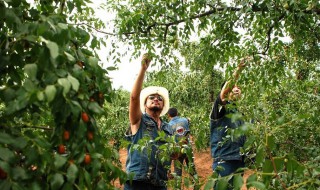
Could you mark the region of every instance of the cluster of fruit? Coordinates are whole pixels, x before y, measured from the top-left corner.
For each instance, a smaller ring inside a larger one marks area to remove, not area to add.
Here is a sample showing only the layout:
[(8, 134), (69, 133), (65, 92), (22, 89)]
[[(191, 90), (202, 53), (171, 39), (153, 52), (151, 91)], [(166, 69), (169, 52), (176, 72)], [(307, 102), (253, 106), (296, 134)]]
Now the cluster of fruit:
[[(67, 153), (67, 149), (65, 144), (59, 144), (57, 152), (62, 155), (68, 154)], [(82, 112), (81, 114), (81, 118), (84, 123), (88, 123), (90, 121), (90, 117), (89, 116), (86, 112)], [(63, 139), (65, 142), (70, 140), (70, 131), (68, 130), (64, 130), (63, 133)], [(91, 157), (89, 153), (86, 153), (84, 157), (84, 163), (87, 165), (91, 163)], [(88, 130), (87, 133), (87, 139), (88, 141), (92, 141), (94, 139), (94, 135), (93, 131)], [(71, 160), (68, 162), (72, 163), (75, 161)]]
[[(98, 103), (100, 107), (102, 107), (104, 102), (104, 96), (102, 92), (97, 90), (96, 89), (95, 80), (95, 76), (93, 76), (90, 81), (88, 85), (89, 86), (88, 91), (91, 94), (89, 98), (89, 102), (96, 102)], [(63, 143), (59, 144), (57, 148), (57, 152), (61, 155), (68, 155), (67, 144), (68, 140), (69, 142), (71, 137), (70, 132), (72, 135), (72, 129), (65, 128), (62, 135)], [(94, 132), (91, 126), (91, 119), (92, 119), (87, 112), (83, 111), (80, 116), (82, 121), (87, 125), (86, 139), (90, 142), (92, 142), (94, 138)], [(91, 157), (90, 153), (86, 152), (84, 156), (84, 160), (83, 161), (85, 165), (89, 165), (91, 162)], [(86, 69), (85, 63), (82, 61), (77, 61), (76, 64), (82, 69)], [(68, 162), (72, 163), (75, 161), (71, 160)]]

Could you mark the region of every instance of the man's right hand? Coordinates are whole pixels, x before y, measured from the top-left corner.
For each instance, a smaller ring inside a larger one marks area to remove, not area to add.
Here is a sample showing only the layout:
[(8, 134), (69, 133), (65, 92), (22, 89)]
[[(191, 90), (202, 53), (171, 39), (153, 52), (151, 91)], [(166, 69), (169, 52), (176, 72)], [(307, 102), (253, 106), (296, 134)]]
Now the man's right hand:
[(142, 58), (141, 65), (141, 67), (145, 70), (147, 70), (148, 66), (149, 67), (151, 60), (151, 58), (149, 54), (147, 53), (145, 53)]
[(242, 69), (247, 65), (246, 62), (248, 62), (252, 60), (252, 57), (251, 56), (247, 56), (242, 59), (241, 60), (237, 67), (239, 68), (237, 69)]

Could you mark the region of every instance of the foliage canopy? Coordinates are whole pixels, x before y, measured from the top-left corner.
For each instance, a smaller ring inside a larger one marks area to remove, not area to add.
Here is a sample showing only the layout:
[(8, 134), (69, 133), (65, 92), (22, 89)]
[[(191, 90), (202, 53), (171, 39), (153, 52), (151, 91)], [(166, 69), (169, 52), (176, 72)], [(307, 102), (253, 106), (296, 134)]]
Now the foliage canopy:
[[(319, 176), (320, 167), (319, 148), (320, 137), (319, 124), (320, 20), (320, 5), (318, 0), (266, 0), (260, 1), (248, 0), (244, 1), (196, 0), (129, 0), (106, 0), (105, 8), (117, 14), (112, 32), (102, 32), (112, 24), (104, 23), (93, 16), (95, 11), (88, 0), (42, 0), (31, 2), (24, 0), (0, 0), (0, 173), (0, 189), (113, 189), (113, 181), (119, 179), (123, 183), (127, 176), (114, 162), (118, 155), (105, 139), (107, 128), (117, 129), (117, 122), (126, 127), (126, 120), (122, 117), (126, 110), (127, 92), (112, 90), (111, 82), (108, 76), (108, 70), (101, 67), (101, 61), (96, 51), (105, 45), (110, 49), (109, 59), (117, 63), (121, 56), (118, 51), (123, 42), (135, 47), (133, 57), (140, 56), (142, 52), (147, 51), (154, 57), (154, 63), (159, 63), (162, 71), (148, 75), (147, 84), (157, 84), (165, 86), (170, 90), (173, 104), (193, 120), (193, 124), (196, 128), (195, 137), (198, 149), (205, 148), (209, 130), (207, 120), (213, 99), (218, 91), (222, 80), (229, 79), (237, 63), (242, 57), (249, 56), (253, 57), (238, 81), (245, 95), (239, 104), (248, 125), (233, 134), (245, 133), (249, 138), (243, 152), (254, 158), (256, 162), (250, 162), (248, 167), (255, 172), (249, 177), (247, 186), (254, 186), (260, 189), (318, 189), (320, 185)], [(220, 187), (225, 187), (226, 179), (213, 175), (204, 187), (209, 190), (213, 183), (218, 182)], [(235, 173), (235, 185), (240, 188), (242, 181), (240, 175)], [(99, 39), (95, 34), (95, 30), (107, 34), (106, 39)], [(109, 135), (115, 137), (123, 135), (124, 127)], [(177, 71), (182, 64), (189, 69), (189, 73)], [(218, 67), (222, 68), (224, 76), (214, 69)], [(252, 125), (248, 124), (251, 119), (256, 122)], [(111, 38), (111, 43), (105, 44)]]

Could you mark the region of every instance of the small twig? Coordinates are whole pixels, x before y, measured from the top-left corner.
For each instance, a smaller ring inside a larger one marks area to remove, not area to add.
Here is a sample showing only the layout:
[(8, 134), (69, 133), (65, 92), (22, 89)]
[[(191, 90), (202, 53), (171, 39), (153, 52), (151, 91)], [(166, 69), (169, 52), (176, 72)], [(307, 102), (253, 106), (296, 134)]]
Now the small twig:
[(282, 14), (278, 19), (278, 20), (273, 23), (270, 27), (267, 33), (267, 37), (268, 37), (266, 49), (264, 50), (263, 54), (266, 54), (269, 49), (270, 46), (271, 36), (272, 31), (276, 23), (283, 19), (285, 15), (286, 14)]
[[(108, 32), (104, 31), (103, 31), (92, 26), (86, 23), (78, 23), (76, 24), (70, 23), (67, 24), (74, 25), (78, 25), (76, 26), (84, 25), (95, 30), (96, 31), (100, 33), (111, 35), (115, 36), (119, 34), (117, 34)], [(133, 34), (133, 32), (131, 33), (125, 33), (128, 34)]]
[(276, 167), (276, 165), (272, 155), (271, 152), (267, 146), (268, 153), (271, 160), (273, 166), (273, 170), (274, 170), (276, 178), (280, 181), (281, 184), (283, 189), (286, 190), (287, 190), (286, 184), (283, 182), (278, 174)]
[(51, 130), (53, 129), (48, 126), (31, 126), (25, 125), (21, 127), (24, 128), (31, 128), (40, 129), (47, 130)]

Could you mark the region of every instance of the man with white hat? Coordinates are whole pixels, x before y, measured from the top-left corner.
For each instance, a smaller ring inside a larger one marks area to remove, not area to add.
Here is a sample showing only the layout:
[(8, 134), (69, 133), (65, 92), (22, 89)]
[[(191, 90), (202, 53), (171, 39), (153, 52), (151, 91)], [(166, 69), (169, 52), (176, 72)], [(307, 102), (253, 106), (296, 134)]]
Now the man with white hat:
[[(163, 162), (159, 159), (158, 153), (159, 153), (158, 147), (166, 142), (155, 139), (159, 136), (158, 132), (162, 131), (167, 135), (172, 135), (172, 131), (169, 125), (159, 117), (166, 114), (169, 108), (169, 97), (168, 90), (162, 87), (152, 86), (142, 89), (145, 73), (150, 64), (151, 60), (147, 53), (142, 57), (141, 68), (133, 87), (130, 97), (129, 111), (130, 127), (129, 133), (126, 134), (131, 143), (128, 148), (128, 155), (126, 163), (126, 172), (129, 174), (133, 174), (133, 178), (125, 183), (124, 190), (167, 190), (166, 181), (168, 180), (167, 173), (170, 166), (170, 160)], [(133, 145), (138, 143), (139, 140), (146, 137), (150, 138), (150, 144), (141, 151), (134, 149)]]

